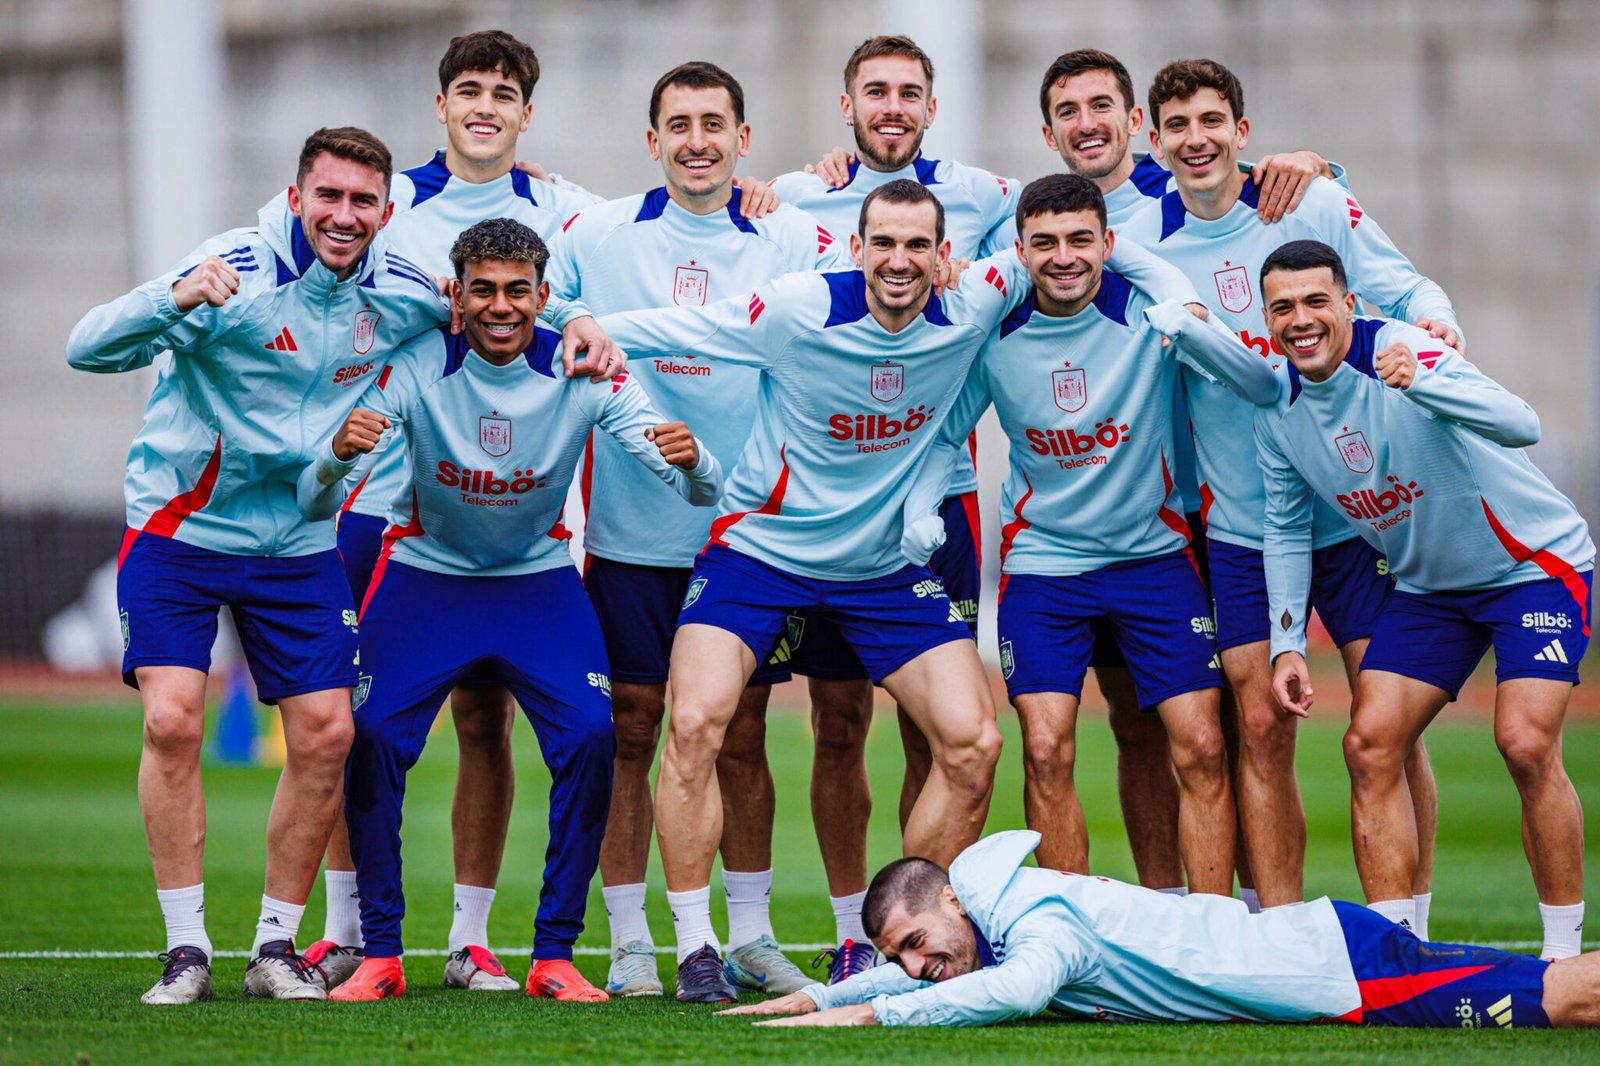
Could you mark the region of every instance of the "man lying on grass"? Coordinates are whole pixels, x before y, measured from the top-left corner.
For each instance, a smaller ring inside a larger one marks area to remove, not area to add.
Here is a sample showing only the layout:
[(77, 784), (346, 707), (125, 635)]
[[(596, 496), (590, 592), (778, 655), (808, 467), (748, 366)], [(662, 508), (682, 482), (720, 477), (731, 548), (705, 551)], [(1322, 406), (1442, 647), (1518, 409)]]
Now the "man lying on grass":
[(1034, 832), (1012, 831), (985, 838), (956, 857), (948, 873), (930, 861), (907, 857), (884, 868), (873, 881), (862, 911), (866, 931), (889, 962), (833, 986), (815, 985), (784, 997), (721, 1013), (787, 1015), (764, 1025), (984, 1025), (1052, 1010), (1075, 1018), (1114, 1021), (1178, 1021), (1337, 1022), (1418, 1027), (1580, 1027), (1600, 1025), (1600, 951), (1554, 962), (1480, 947), (1426, 942), (1363, 906), (1323, 898), (1250, 914), (1240, 901), (1213, 895), (1173, 896), (1110, 880), (1021, 866), (1040, 840)]

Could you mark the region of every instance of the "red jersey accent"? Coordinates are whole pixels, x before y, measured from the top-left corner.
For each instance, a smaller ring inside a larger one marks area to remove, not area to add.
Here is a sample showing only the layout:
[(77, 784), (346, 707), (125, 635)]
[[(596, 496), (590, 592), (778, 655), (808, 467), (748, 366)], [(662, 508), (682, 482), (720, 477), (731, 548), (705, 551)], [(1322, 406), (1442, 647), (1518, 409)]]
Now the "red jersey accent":
[(174, 497), (147, 520), (142, 530), (125, 532), (116, 563), (119, 569), (137, 537), (143, 532), (170, 538), (189, 515), (203, 508), (208, 502), (217, 482), (222, 454), (222, 441), (219, 434), (212, 454), (193, 488)]
[(1569, 563), (1548, 551), (1530, 549), (1515, 538), (1499, 521), (1487, 502), (1480, 495), (1480, 501), (1489, 524), (1502, 545), (1517, 563), (1531, 561), (1550, 577), (1562, 582), (1578, 606), (1585, 638), (1590, 636), (1588, 601), (1589, 590), (1582, 578)]
[(725, 544), (721, 537), (731, 527), (750, 514), (777, 514), (781, 512), (782, 501), (786, 493), (790, 470), (787, 464), (785, 447), (780, 447), (780, 457), (783, 461), (775, 486), (762, 506), (753, 511), (736, 512), (718, 517), (711, 526), (708, 547), (712, 544)]

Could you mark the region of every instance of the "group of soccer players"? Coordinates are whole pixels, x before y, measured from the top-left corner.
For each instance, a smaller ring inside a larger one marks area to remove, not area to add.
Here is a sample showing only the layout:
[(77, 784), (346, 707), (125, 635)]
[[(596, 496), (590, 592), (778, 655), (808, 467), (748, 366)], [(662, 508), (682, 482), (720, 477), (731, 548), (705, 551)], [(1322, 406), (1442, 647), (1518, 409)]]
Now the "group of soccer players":
[[(119, 581), (127, 680), (141, 689), (146, 721), (139, 792), (167, 935), (164, 972), (146, 1003), (209, 998), (211, 945), (203, 923), (200, 734), (217, 608), (229, 605), (261, 696), (282, 708), (288, 756), (269, 822), (267, 879), (244, 991), (273, 998), (371, 1000), (404, 993), (400, 819), (406, 779), (448, 694), (462, 755), (452, 816), (456, 886), (446, 985), (587, 1002), (663, 992), (645, 912), (645, 871), (654, 823), (676, 931), (678, 999), (728, 1003), (740, 988), (793, 994), (813, 982), (781, 953), (769, 913), (774, 794), (763, 739), (771, 683), (808, 677), (816, 744), (810, 800), (837, 925), (828, 982), (843, 983), (879, 961), (861, 917), (867, 891), (865, 742), (876, 684), (896, 699), (907, 767), (899, 808), (906, 853), (946, 866), (982, 833), (1001, 739), (975, 639), (980, 559), (972, 430), (991, 405), (1011, 446), (1002, 502), (1000, 666), (1022, 726), (1026, 817), (1043, 867), (1088, 873), (1088, 842), (1073, 779), (1075, 723), (1086, 669), (1095, 667), (1119, 742), (1119, 788), (1141, 884), (1152, 890), (1231, 895), (1236, 873), (1251, 911), (1300, 902), (1306, 827), (1293, 772), (1295, 723), (1312, 704), (1303, 633), (1313, 606), (1340, 648), (1356, 694), (1346, 741), (1358, 867), (1369, 907), (1425, 939), (1436, 799), (1421, 734), (1493, 643), (1499, 668), (1495, 734), (1517, 785), (1550, 959), (1578, 953), (1583, 909), (1581, 809), (1560, 762), (1560, 726), (1587, 640), (1592, 545), (1581, 517), (1517, 449), (1538, 439), (1533, 411), (1467, 363), (1456, 315), (1313, 152), (1242, 162), (1250, 128), (1238, 78), (1209, 59), (1168, 63), (1148, 90), (1151, 154), (1133, 151), (1147, 121), (1123, 64), (1094, 49), (1059, 56), (1040, 85), (1045, 139), (1069, 170), (1026, 185), (920, 152), (936, 107), (931, 60), (907, 37), (869, 38), (847, 60), (840, 103), (855, 146), (769, 184), (733, 176), (751, 137), (738, 80), (705, 61), (668, 70), (650, 94), (647, 144), (664, 186), (608, 202), (517, 158), (539, 65), (526, 43), (494, 30), (455, 38), (441, 61), (436, 109), (447, 147), (424, 165), (396, 174), (382, 141), (359, 129), (320, 130), (305, 143), (294, 185), (262, 210), (257, 226), (217, 236), (164, 275), (84, 317), (68, 344), (74, 367), (131, 370), (170, 350), (130, 457)], [(513, 800), (510, 731), (520, 703), (551, 770), (550, 837), (528, 981), (519, 985), (488, 948), (487, 924)], [(570, 964), (596, 867), (613, 938), (604, 990)], [(293, 943), (323, 853), (328, 926), (302, 954)], [(585, 504), (584, 573), (572, 568), (562, 507), (575, 476)], [(720, 849), (730, 925), (726, 951), (710, 920), (711, 865)], [(649, 780), (664, 717), (669, 728), (653, 799)]]

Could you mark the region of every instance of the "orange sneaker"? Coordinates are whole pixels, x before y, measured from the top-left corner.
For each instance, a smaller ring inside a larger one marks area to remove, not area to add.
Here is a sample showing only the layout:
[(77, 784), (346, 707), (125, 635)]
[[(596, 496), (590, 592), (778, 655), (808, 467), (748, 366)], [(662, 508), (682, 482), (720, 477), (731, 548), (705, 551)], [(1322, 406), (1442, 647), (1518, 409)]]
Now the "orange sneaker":
[(328, 994), (328, 1000), (347, 1002), (367, 1002), (404, 995), (406, 986), (405, 977), (401, 959), (397, 957), (369, 957), (364, 959), (352, 975)]
[(525, 987), (525, 995), (536, 997), (546, 997), (565, 1002), (599, 1003), (608, 1001), (610, 997), (605, 991), (593, 985), (567, 960), (536, 960), (530, 970)]

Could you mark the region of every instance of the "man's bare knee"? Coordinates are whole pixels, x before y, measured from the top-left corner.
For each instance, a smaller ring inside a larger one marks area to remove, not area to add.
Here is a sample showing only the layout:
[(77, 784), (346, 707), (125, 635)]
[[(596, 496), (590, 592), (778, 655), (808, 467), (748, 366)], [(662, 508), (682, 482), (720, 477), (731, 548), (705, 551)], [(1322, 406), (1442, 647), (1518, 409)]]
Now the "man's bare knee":
[(1401, 776), (1409, 746), (1381, 733), (1367, 729), (1357, 720), (1348, 728), (1343, 739), (1343, 754), (1354, 787), (1397, 780)]
[(1539, 783), (1549, 776), (1558, 764), (1558, 743), (1541, 729), (1514, 726), (1496, 729), (1496, 743), (1513, 781), (1521, 788)]
[(144, 713), (144, 748), (163, 761), (171, 763), (198, 762), (203, 741), (203, 713), (174, 700), (156, 700), (146, 706)]
[(994, 722), (983, 722), (971, 735), (943, 745), (933, 753), (935, 762), (952, 781), (986, 789), (992, 781), (1002, 748), (1002, 736)]

